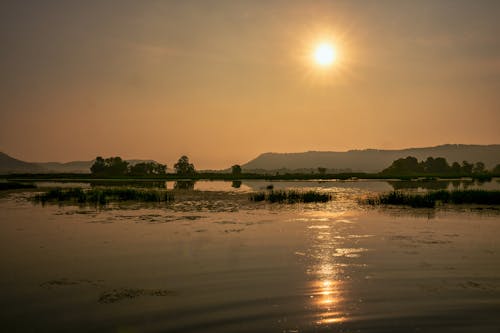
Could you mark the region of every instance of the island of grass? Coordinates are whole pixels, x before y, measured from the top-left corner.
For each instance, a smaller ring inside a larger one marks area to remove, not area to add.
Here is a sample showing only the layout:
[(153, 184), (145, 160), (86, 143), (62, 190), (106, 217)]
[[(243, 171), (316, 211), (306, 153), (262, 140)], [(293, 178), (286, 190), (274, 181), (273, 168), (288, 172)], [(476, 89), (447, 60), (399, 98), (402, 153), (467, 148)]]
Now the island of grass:
[(278, 191), (270, 190), (272, 191), (252, 193), (250, 196), (250, 200), (255, 202), (266, 201), (272, 203), (304, 203), (323, 202), (327, 202), (333, 199), (330, 194), (316, 191), (312, 190), (308, 191), (286, 190), (276, 190)]
[(173, 201), (174, 197), (172, 193), (165, 190), (151, 189), (121, 188), (113, 188), (108, 187), (104, 188), (94, 188), (90, 189), (74, 188), (53, 188), (44, 193), (38, 194), (33, 197), (33, 202), (44, 204), (49, 202), (62, 203), (91, 204), (104, 205), (113, 202), (131, 201), (144, 202), (155, 202), (160, 203)]
[(471, 190), (446, 190), (432, 191), (424, 193), (410, 193), (399, 191), (394, 191), (387, 193), (380, 194), (376, 196), (367, 198), (361, 201), (364, 203), (371, 205), (397, 205), (408, 206), (416, 208), (434, 208), (438, 203), (445, 204), (467, 204), (490, 205), (500, 205), (500, 190), (483, 190), (473, 189)]

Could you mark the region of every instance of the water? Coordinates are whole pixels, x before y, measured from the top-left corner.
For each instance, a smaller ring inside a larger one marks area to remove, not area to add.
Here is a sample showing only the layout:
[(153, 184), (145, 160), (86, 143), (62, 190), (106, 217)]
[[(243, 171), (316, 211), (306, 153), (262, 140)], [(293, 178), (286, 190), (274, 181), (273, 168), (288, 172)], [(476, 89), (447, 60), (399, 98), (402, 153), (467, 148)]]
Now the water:
[(48, 205), (36, 207), (26, 200), (33, 192), (14, 191), (0, 196), (0, 309), (2, 332), (52, 331), (113, 332), (404, 332), (412, 331), (498, 332), (500, 325), (500, 245), (498, 238), (500, 227), (500, 213), (495, 209), (469, 207), (436, 209), (376, 209), (361, 207), (354, 200), (359, 195), (393, 189), (387, 181), (361, 182), (273, 182), (275, 188), (315, 188), (333, 192), (336, 199), (328, 204), (282, 205), (249, 202), (247, 192), (267, 186), (268, 182), (243, 182), (238, 189), (231, 186), (231, 182), (199, 182), (195, 184), (196, 191), (185, 191), (173, 205), (119, 204), (100, 210), (89, 207)]

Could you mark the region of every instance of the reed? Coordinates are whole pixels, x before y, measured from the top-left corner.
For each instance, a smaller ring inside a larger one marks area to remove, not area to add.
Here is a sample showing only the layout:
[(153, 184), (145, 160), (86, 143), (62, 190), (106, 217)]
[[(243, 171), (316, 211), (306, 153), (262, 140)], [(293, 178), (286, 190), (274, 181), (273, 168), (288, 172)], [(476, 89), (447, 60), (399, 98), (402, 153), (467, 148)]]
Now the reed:
[(94, 188), (90, 189), (74, 188), (53, 188), (44, 193), (34, 196), (33, 200), (38, 203), (55, 202), (61, 203), (66, 202), (77, 203), (81, 204), (88, 203), (104, 205), (110, 202), (135, 201), (140, 202), (167, 202), (175, 200), (173, 194), (164, 190), (150, 189), (122, 188)]
[(363, 203), (371, 205), (402, 205), (417, 208), (431, 208), (435, 207), (437, 203), (450, 204), (473, 204), (496, 205), (500, 205), (500, 190), (491, 190), (493, 191), (472, 189), (473, 190), (454, 190), (450, 191), (446, 190), (433, 191), (424, 193), (408, 193), (400, 191), (394, 191), (387, 193), (380, 194), (374, 197), (370, 197), (363, 200)]
[(249, 200), (257, 202), (262, 201), (266, 201), (272, 203), (300, 203), (323, 202), (329, 202), (332, 198), (331, 194), (310, 190), (312, 191), (282, 190), (277, 191), (272, 191), (252, 193)]

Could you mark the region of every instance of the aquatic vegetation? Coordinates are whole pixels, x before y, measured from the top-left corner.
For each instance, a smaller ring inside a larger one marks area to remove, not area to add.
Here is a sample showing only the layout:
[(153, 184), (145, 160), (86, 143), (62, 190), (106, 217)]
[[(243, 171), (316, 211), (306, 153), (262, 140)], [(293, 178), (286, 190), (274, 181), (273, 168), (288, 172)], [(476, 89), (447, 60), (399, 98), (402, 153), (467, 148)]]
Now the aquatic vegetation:
[(450, 191), (446, 190), (433, 191), (424, 193), (410, 193), (399, 191), (394, 191), (367, 198), (360, 202), (371, 205), (402, 205), (417, 208), (431, 208), (435, 207), (437, 203), (450, 204), (475, 204), (496, 205), (500, 205), (500, 190), (494, 190), (490, 191), (486, 190), (454, 190)]
[(399, 191), (392, 191), (392, 192), (381, 194), (377, 196), (367, 198), (361, 202), (371, 205), (399, 205), (410, 206), (416, 208), (433, 208), (436, 204), (436, 200), (430, 196), (431, 192), (422, 194), (416, 193), (407, 193)]
[(88, 203), (104, 205), (110, 202), (132, 201), (147, 202), (167, 202), (175, 200), (173, 194), (164, 190), (150, 189), (122, 188), (109, 188), (94, 188), (90, 189), (74, 188), (54, 188), (44, 193), (35, 195), (33, 199), (35, 202), (44, 204), (47, 202), (69, 202), (83, 204)]
[(35, 188), (37, 187), (33, 184), (26, 183), (10, 182), (0, 182), (0, 190), (5, 190), (24, 189), (28, 189)]
[(99, 303), (109, 304), (118, 302), (127, 299), (133, 299), (142, 296), (166, 296), (175, 295), (174, 291), (163, 289), (151, 289), (129, 288), (123, 288), (119, 289), (115, 289), (102, 293), (98, 300)]
[(262, 192), (252, 193), (249, 200), (257, 202), (262, 201), (266, 201), (272, 203), (297, 203), (301, 202), (305, 203), (316, 202), (329, 202), (333, 197), (329, 194), (311, 190), (311, 191), (282, 190), (276, 191), (271, 190), (267, 192)]

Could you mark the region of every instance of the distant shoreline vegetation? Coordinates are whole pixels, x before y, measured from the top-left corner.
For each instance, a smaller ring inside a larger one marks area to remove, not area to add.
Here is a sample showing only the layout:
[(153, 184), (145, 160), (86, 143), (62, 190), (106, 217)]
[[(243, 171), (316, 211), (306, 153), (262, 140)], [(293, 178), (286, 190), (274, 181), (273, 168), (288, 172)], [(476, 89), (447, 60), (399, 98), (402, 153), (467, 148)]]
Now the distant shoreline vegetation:
[(434, 180), (438, 178), (447, 179), (462, 178), (466, 177), (488, 182), (494, 177), (500, 177), (500, 163), (488, 171), (483, 162), (470, 163), (464, 160), (461, 164), (454, 162), (450, 165), (445, 158), (440, 157), (436, 158), (429, 157), (424, 161), (419, 162), (416, 158), (411, 156), (395, 160), (389, 167), (378, 173), (350, 172), (328, 173), (327, 168), (321, 167), (309, 172), (286, 172), (280, 171), (264, 173), (245, 172), (240, 165), (233, 165), (228, 172), (198, 172), (187, 156), (182, 156), (174, 166), (175, 173), (167, 173), (167, 165), (151, 162), (143, 162), (131, 165), (119, 157), (111, 157), (107, 158), (97, 157), (91, 168), (91, 174), (69, 173), (39, 174), (26, 173), (22, 174), (13, 174), (3, 175), (4, 179), (38, 179), (48, 180), (52, 179), (85, 180), (99, 179), (118, 180), (122, 179), (161, 180), (276, 180), (345, 180), (368, 179), (397, 179), (406, 180), (421, 179)]
[(415, 208), (434, 208), (438, 203), (445, 204), (469, 204), (492, 205), (500, 205), (500, 190), (485, 190), (473, 189), (471, 190), (454, 190), (450, 191), (446, 190), (433, 191), (422, 193), (411, 193), (400, 191), (393, 191), (370, 197), (360, 200), (361, 203), (374, 206), (381, 205), (409, 206)]

